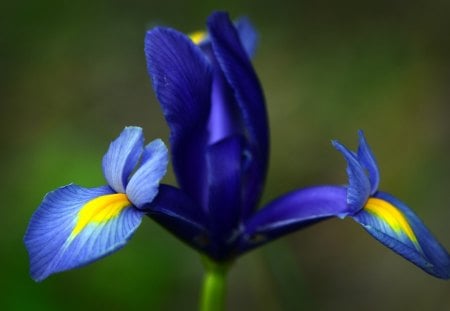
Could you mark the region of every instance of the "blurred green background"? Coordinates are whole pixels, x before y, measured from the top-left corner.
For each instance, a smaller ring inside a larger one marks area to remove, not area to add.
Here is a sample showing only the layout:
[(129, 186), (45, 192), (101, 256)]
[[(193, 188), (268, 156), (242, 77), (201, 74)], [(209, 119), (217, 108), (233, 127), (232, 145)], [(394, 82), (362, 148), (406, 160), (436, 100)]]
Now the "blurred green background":
[[(307, 185), (346, 182), (345, 162), (329, 143), (335, 137), (351, 147), (356, 146), (358, 128), (364, 129), (379, 162), (382, 173), (381, 188), (393, 193), (414, 208), (448, 250), (450, 246), (450, 210), (448, 200), (450, 185), (449, 141), (450, 65), (450, 1), (428, 1), (318, 1), (54, 1), (1, 1), (0, 10), (1, 188), (1, 242), (0, 310), (196, 310), (202, 270), (198, 256), (150, 220), (145, 220), (131, 241), (122, 251), (84, 268), (53, 276), (38, 285), (28, 277), (28, 259), (22, 240), (30, 217), (46, 192), (72, 181), (88, 187), (104, 184), (100, 166), (102, 157), (110, 141), (127, 125), (143, 126), (148, 140), (159, 137), (167, 141), (168, 131), (148, 79), (143, 51), (143, 39), (146, 30), (157, 24), (169, 25), (185, 32), (203, 29), (206, 18), (213, 9), (226, 9), (235, 17), (247, 14), (259, 30), (260, 44), (254, 63), (265, 91), (270, 119), (272, 144), (270, 168), (264, 202), (291, 189)], [(429, 310), (447, 309), (450, 305), (450, 284), (430, 276), (379, 244), (351, 220), (331, 220), (286, 237), (241, 258), (229, 274), (229, 310)], [(174, 183), (173, 175), (169, 173), (164, 182)]]

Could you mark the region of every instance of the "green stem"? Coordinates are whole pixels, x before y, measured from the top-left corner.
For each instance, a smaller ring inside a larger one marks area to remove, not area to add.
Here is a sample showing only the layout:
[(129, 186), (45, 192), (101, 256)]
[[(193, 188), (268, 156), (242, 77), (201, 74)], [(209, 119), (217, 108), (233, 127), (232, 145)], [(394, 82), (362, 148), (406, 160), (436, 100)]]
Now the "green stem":
[(209, 258), (203, 257), (203, 262), (205, 269), (205, 274), (203, 279), (203, 283), (200, 300), (200, 311), (221, 311), (225, 310), (226, 286), (226, 275), (229, 267), (229, 263), (220, 263), (213, 261)]

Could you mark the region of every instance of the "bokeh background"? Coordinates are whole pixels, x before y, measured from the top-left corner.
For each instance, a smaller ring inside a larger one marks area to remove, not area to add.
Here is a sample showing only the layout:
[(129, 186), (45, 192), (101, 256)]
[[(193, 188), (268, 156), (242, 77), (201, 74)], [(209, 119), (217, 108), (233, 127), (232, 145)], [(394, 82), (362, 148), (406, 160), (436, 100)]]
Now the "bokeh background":
[[(1, 1), (0, 8), (1, 205), (0, 214), (0, 310), (196, 310), (202, 268), (197, 255), (150, 220), (145, 220), (131, 241), (122, 251), (84, 268), (53, 276), (38, 285), (29, 278), (27, 256), (22, 239), (30, 217), (46, 192), (72, 181), (90, 187), (104, 184), (99, 163), (110, 141), (127, 125), (142, 125), (148, 139), (160, 137), (167, 141), (168, 131), (148, 79), (143, 51), (143, 40), (146, 29), (158, 24), (169, 25), (185, 32), (202, 29), (207, 16), (214, 9), (227, 9), (233, 16), (248, 15), (259, 30), (260, 44), (254, 63), (265, 91), (270, 119), (272, 145), (270, 169), (263, 203), (288, 190), (307, 185), (346, 182), (345, 164), (341, 156), (330, 146), (330, 139), (337, 138), (351, 147), (356, 146), (358, 128), (364, 129), (382, 169), (381, 187), (401, 198), (415, 210), (445, 246), (450, 249), (450, 208), (448, 198), (450, 186), (449, 140), (450, 68), (450, 1), (369, 1), (249, 1), (231, 2), (209, 1), (24, 1)], [(229, 274), (229, 310), (444, 310), (450, 307), (450, 284), (430, 276), (379, 244), (351, 220), (330, 220), (284, 238), (241, 258)], [(174, 183), (173, 175), (169, 173), (164, 182)]]

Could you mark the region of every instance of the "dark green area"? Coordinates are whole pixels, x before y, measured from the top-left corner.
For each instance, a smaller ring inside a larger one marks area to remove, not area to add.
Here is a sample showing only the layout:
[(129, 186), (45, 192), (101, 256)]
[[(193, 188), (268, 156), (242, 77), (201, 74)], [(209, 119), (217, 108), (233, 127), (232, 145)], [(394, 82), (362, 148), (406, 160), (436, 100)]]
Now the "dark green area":
[[(0, 108), (1, 178), (0, 241), (0, 310), (195, 310), (203, 272), (198, 256), (147, 218), (129, 244), (121, 251), (87, 267), (53, 276), (38, 285), (28, 277), (28, 259), (22, 239), (30, 217), (47, 191), (71, 182), (86, 186), (102, 185), (101, 159), (109, 143), (127, 125), (142, 125), (148, 140), (161, 136), (167, 143), (168, 131), (148, 79), (143, 52), (143, 39), (146, 30), (154, 25), (168, 25), (186, 32), (202, 29), (206, 18), (212, 9), (228, 9), (234, 17), (248, 15), (260, 31), (260, 44), (254, 63), (265, 91), (270, 119), (272, 144), (270, 169), (264, 201), (299, 186), (346, 182), (344, 161), (328, 142), (336, 137), (350, 146), (356, 146), (358, 128), (364, 129), (382, 169), (382, 188), (398, 196), (415, 210), (446, 247), (450, 248), (450, 210), (447, 198), (450, 181), (449, 151), (450, 116), (450, 5), (448, 1), (333, 1), (329, 0), (309, 1), (42, 1), (3, 1), (0, 5)], [(351, 221), (331, 220), (285, 238), (243, 257), (230, 272), (228, 304), (232, 310), (444, 310), (450, 305), (450, 283), (432, 278), (379, 244)], [(169, 173), (164, 182), (173, 183), (173, 175)]]

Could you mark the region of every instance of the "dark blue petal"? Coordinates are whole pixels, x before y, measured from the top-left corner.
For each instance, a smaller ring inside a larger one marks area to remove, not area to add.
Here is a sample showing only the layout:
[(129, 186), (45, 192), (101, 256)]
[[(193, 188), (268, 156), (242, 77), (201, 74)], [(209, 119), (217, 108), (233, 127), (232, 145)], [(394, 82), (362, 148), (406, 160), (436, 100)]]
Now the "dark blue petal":
[(362, 209), (370, 194), (370, 183), (368, 178), (364, 169), (359, 162), (355, 154), (337, 141), (333, 141), (332, 143), (335, 148), (342, 153), (344, 157), (347, 162), (347, 172), (349, 180), (347, 203), (348, 203), (350, 211), (357, 212)]
[(208, 20), (208, 27), (213, 50), (217, 60), (228, 82), (233, 90), (241, 110), (247, 128), (249, 137), (253, 144), (258, 145), (262, 155), (267, 159), (268, 141), (268, 128), (264, 97), (258, 79), (247, 54), (242, 44), (238, 33), (226, 13), (219, 12), (211, 15)]
[(347, 195), (346, 187), (330, 186), (318, 186), (297, 190), (289, 193), (273, 201), (261, 209), (244, 224), (244, 229), (240, 249), (241, 252), (249, 250), (253, 248), (311, 224), (332, 217), (345, 217), (349, 212), (346, 201)]
[(365, 208), (361, 211), (352, 217), (359, 223), (374, 237), (383, 244), (390, 248), (395, 252), (412, 262), (428, 273), (439, 278), (450, 279), (450, 257), (447, 251), (438, 242), (418, 217), (402, 202), (387, 193), (377, 192), (374, 197), (369, 200)]
[(256, 31), (250, 21), (247, 17), (240, 17), (234, 23), (240, 38), (242, 44), (250, 59), (254, 56), (258, 42), (258, 35)]
[(380, 179), (380, 175), (377, 162), (375, 157), (372, 151), (365, 138), (364, 134), (362, 130), (358, 131), (359, 139), (359, 143), (357, 155), (359, 160), (363, 167), (367, 170), (371, 188), (371, 195), (373, 195), (378, 189)]
[(207, 122), (210, 110), (211, 90), (212, 79), (208, 61), (199, 48), (187, 36), (172, 29), (156, 28), (147, 33), (145, 41), (145, 51), (149, 73), (152, 79), (154, 89), (162, 107), (164, 115), (171, 131), (171, 142), (173, 165), (179, 184), (186, 192), (197, 200), (201, 201), (202, 193), (204, 186), (204, 163), (205, 145), (207, 140), (206, 131)]
[(214, 70), (214, 75), (212, 87), (211, 102), (211, 109), (208, 124), (208, 145), (213, 144), (225, 138), (243, 133), (242, 121), (239, 114), (239, 110), (234, 99), (233, 93), (220, 70)]
[[(241, 212), (241, 173), (242, 151), (242, 139), (238, 136), (234, 136), (217, 143), (209, 147), (207, 153), (208, 175), (208, 185), (209, 193), (208, 204), (209, 208), (208, 210), (210, 230), (214, 236), (214, 240), (219, 242), (224, 245), (231, 243), (230, 239), (233, 237), (233, 228), (237, 228)], [(218, 244), (218, 248), (225, 248)]]
[(88, 189), (73, 185), (69, 185), (48, 193), (39, 207), (32, 217), (24, 239), (25, 244), (29, 254), (31, 275), (35, 281), (40, 281), (54, 273), (80, 267), (107, 255), (123, 247), (139, 225), (142, 219), (143, 213), (132, 207), (125, 194), (117, 194), (109, 186)]
[(166, 172), (168, 163), (168, 156), (167, 149), (163, 142), (159, 139), (157, 139), (147, 145), (143, 153), (140, 166), (132, 176), (126, 188), (126, 193), (131, 202), (138, 208), (142, 208), (146, 204), (150, 203), (156, 195), (158, 190), (159, 184)]
[(149, 206), (146, 212), (149, 216), (160, 224), (181, 240), (198, 250), (203, 251), (211, 246), (211, 240), (204, 225), (205, 223), (205, 217), (201, 208), (187, 195), (183, 191), (171, 186), (162, 184), (159, 189), (158, 194)]
[[(250, 170), (253, 174), (250, 187), (243, 187), (250, 190), (242, 195), (250, 202), (243, 207), (252, 209), (259, 198), (265, 178), (267, 167), (269, 139), (268, 134), (268, 124), (263, 93), (258, 80), (246, 51), (242, 45), (238, 32), (231, 22), (227, 14), (219, 12), (211, 15), (208, 20), (208, 27), (212, 46), (214, 54), (233, 92), (239, 108), (241, 112), (241, 117), (245, 126), (246, 134), (251, 146), (247, 152), (251, 152), (251, 157), (252, 163), (255, 167)], [(250, 213), (247, 209), (246, 214)]]
[(144, 139), (142, 129), (139, 127), (126, 127), (117, 139), (112, 142), (106, 154), (104, 155), (102, 163), (104, 176), (108, 183), (116, 192), (125, 193), (125, 190), (129, 176), (136, 166), (143, 151)]
[[(241, 43), (247, 54), (250, 59), (254, 56), (258, 42), (258, 35), (255, 29), (247, 17), (241, 17), (234, 21), (234, 26), (238, 33)], [(193, 33), (189, 35), (190, 39), (197, 45), (201, 47), (204, 52), (209, 56), (210, 56), (211, 41), (208, 32), (199, 31)]]

